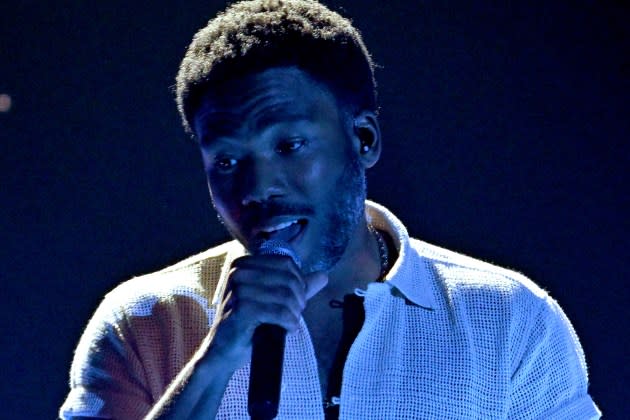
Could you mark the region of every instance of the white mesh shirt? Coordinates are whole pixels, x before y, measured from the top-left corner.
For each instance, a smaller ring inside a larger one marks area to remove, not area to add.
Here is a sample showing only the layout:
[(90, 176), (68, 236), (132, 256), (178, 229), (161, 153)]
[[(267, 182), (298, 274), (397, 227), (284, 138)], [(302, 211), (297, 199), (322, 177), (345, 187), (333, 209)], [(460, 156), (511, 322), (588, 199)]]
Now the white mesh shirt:
[[(384, 207), (367, 201), (367, 211), (373, 225), (392, 234), (400, 255), (384, 283), (373, 283), (357, 293), (364, 296), (365, 322), (347, 356), (340, 397), (340, 419), (378, 419), (459, 418), (580, 419), (599, 418), (599, 412), (589, 395), (585, 358), (574, 330), (558, 304), (530, 280), (519, 274), (411, 239), (402, 224)], [(161, 271), (125, 282), (108, 294), (91, 319), (77, 347), (71, 371), (70, 392), (60, 411), (61, 418), (89, 417), (137, 420), (145, 415), (195, 351), (213, 321), (216, 302), (222, 293), (230, 262), (245, 251), (235, 242), (229, 242)], [(287, 336), (279, 419), (324, 419), (315, 353), (305, 322), (297, 332)], [(249, 365), (234, 373), (224, 394), (217, 419), (247, 419), (247, 390)]]

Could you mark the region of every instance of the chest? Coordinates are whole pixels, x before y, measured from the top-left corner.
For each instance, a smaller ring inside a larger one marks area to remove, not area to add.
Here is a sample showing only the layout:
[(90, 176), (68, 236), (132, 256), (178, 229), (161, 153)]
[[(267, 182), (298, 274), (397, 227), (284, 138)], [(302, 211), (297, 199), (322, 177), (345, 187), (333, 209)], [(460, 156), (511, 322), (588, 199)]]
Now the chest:
[(332, 369), (343, 329), (342, 313), (340, 309), (327, 307), (314, 312), (313, 310), (305, 312), (304, 317), (312, 342), (316, 357), (318, 374), (321, 387), (321, 391), (323, 396), (327, 395), (329, 377)]
[[(340, 397), (340, 418), (450, 418), (443, 415), (447, 406), (452, 418), (501, 418), (509, 380), (509, 371), (504, 362), (483, 356), (486, 353), (469, 341), (471, 337), (462, 325), (450, 323), (447, 315), (405, 306), (399, 306), (391, 305), (371, 306), (366, 303), (366, 319), (345, 360)], [(282, 394), (279, 419), (324, 418), (321, 397), (326, 395), (332, 378), (329, 373), (342, 335), (343, 323), (341, 311), (331, 311), (326, 316), (305, 317), (303, 327), (293, 334), (287, 336)], [(223, 399), (240, 398), (246, 419), (246, 408), (248, 372), (244, 370), (234, 375)], [(236, 418), (226, 410), (226, 418)]]
[[(361, 320), (355, 332), (346, 312), (340, 311), (309, 329), (316, 357), (322, 394), (329, 401), (331, 396), (339, 396), (343, 413), (367, 413), (371, 410), (376, 410), (388, 418), (391, 413), (414, 415), (418, 412), (429, 413), (456, 395), (466, 404), (451, 406), (454, 417), (466, 417), (471, 414), (468, 409), (481, 410), (488, 419), (502, 410), (501, 401), (505, 400), (506, 366), (501, 361), (492, 359), (476, 360), (477, 351), (470, 344), (464, 331), (458, 328), (440, 333), (434, 324), (422, 316), (412, 316), (416, 311), (385, 311)], [(493, 384), (494, 393), (487, 389), (487, 384)], [(467, 404), (471, 401), (476, 401), (471, 407)], [(433, 413), (438, 418), (440, 410)]]
[(308, 326), (317, 361), (318, 373), (322, 394), (328, 398), (340, 396), (342, 377), (347, 356), (354, 341), (363, 325), (365, 318), (363, 304), (363, 298), (354, 294), (346, 294), (342, 300), (334, 299), (328, 302), (325, 308), (321, 306), (305, 311), (305, 321)]

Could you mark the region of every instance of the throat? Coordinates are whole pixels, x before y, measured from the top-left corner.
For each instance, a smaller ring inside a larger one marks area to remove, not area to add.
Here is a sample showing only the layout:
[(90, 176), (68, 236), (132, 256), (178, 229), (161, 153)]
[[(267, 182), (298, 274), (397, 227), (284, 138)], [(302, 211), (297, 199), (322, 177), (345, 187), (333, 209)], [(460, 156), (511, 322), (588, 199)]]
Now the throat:
[(357, 288), (365, 289), (370, 282), (382, 282), (394, 264), (398, 256), (394, 241), (387, 232), (378, 229), (367, 223), (360, 227), (355, 239), (348, 246), (341, 259), (329, 273), (329, 284), (322, 292), (327, 293), (331, 296), (339, 298), (353, 291)]

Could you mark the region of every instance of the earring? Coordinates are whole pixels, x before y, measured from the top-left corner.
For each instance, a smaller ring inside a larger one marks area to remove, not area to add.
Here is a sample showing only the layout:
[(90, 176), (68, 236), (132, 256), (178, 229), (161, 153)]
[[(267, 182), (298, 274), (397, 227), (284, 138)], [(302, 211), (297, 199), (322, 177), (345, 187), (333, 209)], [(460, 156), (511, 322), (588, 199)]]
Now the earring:
[(373, 144), (374, 139), (372, 138), (372, 134), (368, 128), (366, 127), (355, 125), (354, 129), (356, 134), (360, 140), (360, 153), (363, 154), (369, 152)]

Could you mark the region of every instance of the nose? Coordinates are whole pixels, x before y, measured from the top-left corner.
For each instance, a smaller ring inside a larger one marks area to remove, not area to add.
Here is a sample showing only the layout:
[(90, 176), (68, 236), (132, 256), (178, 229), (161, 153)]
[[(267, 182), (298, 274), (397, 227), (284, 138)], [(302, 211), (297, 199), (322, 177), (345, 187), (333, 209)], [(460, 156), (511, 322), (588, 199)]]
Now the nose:
[(269, 159), (258, 159), (249, 162), (247, 173), (243, 178), (243, 193), (241, 202), (244, 207), (256, 203), (262, 203), (266, 201), (284, 195), (286, 185), (284, 181), (281, 169)]

